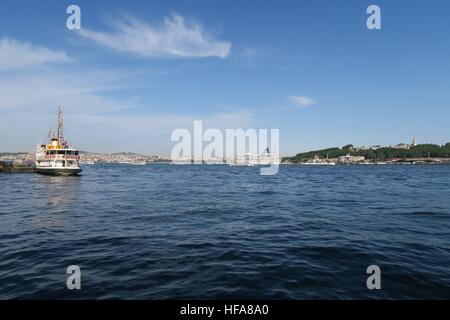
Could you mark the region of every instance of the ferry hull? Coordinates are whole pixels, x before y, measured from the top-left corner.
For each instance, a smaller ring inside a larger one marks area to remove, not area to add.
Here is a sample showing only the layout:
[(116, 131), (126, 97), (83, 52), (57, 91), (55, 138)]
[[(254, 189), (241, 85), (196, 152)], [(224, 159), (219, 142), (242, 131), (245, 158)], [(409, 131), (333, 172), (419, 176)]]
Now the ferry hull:
[(78, 175), (82, 172), (82, 168), (40, 168), (36, 167), (34, 172), (41, 174), (57, 176), (74, 176)]

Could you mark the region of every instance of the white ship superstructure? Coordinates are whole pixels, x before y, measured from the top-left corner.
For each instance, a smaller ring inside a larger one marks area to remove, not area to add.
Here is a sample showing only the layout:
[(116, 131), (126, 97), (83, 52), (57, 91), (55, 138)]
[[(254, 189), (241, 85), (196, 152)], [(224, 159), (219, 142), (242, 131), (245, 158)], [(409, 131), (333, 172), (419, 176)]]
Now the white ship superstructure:
[(274, 154), (270, 153), (269, 148), (267, 148), (260, 154), (255, 155), (248, 153), (247, 153), (242, 156), (238, 157), (232, 162), (228, 165), (239, 166), (246, 166), (269, 165), (275, 165), (280, 163), (280, 161), (279, 157)]

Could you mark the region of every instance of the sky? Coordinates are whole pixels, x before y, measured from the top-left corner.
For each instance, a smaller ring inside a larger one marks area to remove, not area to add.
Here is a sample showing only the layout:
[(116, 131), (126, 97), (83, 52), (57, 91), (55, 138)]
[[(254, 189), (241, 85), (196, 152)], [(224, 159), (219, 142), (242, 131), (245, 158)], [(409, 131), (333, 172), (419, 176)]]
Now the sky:
[[(202, 120), (205, 128), (280, 129), (280, 154), (290, 155), (309, 150), (352, 144), (356, 146), (407, 143), (415, 137), (418, 143), (443, 144), (450, 141), (449, 121), (450, 117), (450, 1), (333, 1), (239, 0), (147, 1), (75, 1), (53, 0), (40, 1), (2, 0), (0, 4), (0, 152), (32, 151), (38, 143), (46, 141), (48, 130), (56, 125), (57, 108), (61, 104), (64, 114), (65, 136), (70, 143), (82, 150), (97, 152), (133, 152), (155, 155), (168, 155), (175, 143), (170, 140), (171, 132), (178, 128), (193, 129), (193, 120)], [(81, 30), (69, 30), (66, 26), (67, 6), (77, 4), (81, 10)], [(381, 30), (368, 30), (366, 8), (373, 3), (381, 8)]]

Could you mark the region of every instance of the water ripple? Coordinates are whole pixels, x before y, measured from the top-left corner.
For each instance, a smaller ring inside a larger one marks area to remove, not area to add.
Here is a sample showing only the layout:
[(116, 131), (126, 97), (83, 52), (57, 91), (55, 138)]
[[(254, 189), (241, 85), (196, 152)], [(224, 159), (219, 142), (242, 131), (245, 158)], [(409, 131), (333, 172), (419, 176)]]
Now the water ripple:
[[(259, 168), (248, 167), (151, 165), (143, 166), (97, 165), (85, 167), (83, 176), (70, 178), (33, 175), (0, 175), (0, 282), (0, 298), (85, 299), (227, 298), (238, 299), (280, 299), (431, 298), (450, 299), (450, 294), (450, 166), (358, 166), (322, 167), (282, 166), (278, 175), (270, 177), (259, 176)], [(382, 291), (369, 291), (366, 287), (366, 267), (371, 264), (380, 265), (382, 272)], [(82, 271), (82, 291), (71, 291), (66, 288), (66, 267), (73, 264), (79, 265)]]

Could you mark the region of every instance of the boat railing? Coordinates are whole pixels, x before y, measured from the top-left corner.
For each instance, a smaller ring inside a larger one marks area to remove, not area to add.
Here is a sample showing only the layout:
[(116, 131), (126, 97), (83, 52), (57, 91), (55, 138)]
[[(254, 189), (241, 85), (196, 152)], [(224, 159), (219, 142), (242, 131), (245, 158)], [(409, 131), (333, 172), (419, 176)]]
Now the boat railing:
[(69, 160), (78, 160), (80, 159), (79, 155), (61, 155), (55, 154), (57, 155), (45, 155), (45, 159), (50, 160)]

